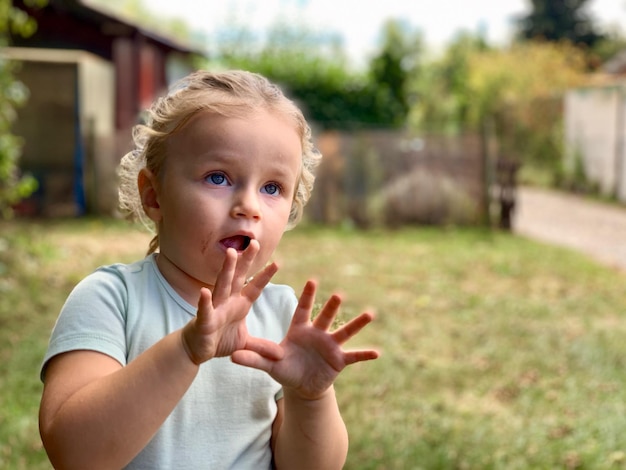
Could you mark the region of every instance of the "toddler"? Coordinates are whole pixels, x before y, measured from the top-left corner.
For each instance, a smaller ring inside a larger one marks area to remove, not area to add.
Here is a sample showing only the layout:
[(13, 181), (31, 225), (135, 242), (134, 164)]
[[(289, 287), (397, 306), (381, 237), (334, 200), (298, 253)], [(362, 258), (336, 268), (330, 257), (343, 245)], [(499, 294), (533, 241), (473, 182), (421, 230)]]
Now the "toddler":
[(330, 328), (342, 301), (333, 294), (311, 321), (317, 284), (307, 281), (298, 299), (290, 287), (269, 283), (278, 267), (269, 261), (285, 230), (298, 223), (313, 186), (313, 172), (320, 158), (312, 146), (310, 129), (298, 107), (261, 75), (240, 71), (213, 73), (198, 71), (181, 80), (170, 93), (153, 103), (147, 123), (134, 128), (135, 149), (123, 158), (120, 168), (120, 206), (153, 226), (155, 234), (145, 258), (134, 263), (103, 266), (82, 280), (70, 294), (55, 325), (41, 372), (44, 388), (40, 410), (40, 433), (49, 458), (56, 468), (102, 469), (331, 469), (343, 467), (347, 452), (347, 433), (337, 405), (332, 383), (345, 366), (379, 356), (375, 350), (344, 351), (341, 346), (372, 320), (372, 314), (363, 313), (333, 332)]

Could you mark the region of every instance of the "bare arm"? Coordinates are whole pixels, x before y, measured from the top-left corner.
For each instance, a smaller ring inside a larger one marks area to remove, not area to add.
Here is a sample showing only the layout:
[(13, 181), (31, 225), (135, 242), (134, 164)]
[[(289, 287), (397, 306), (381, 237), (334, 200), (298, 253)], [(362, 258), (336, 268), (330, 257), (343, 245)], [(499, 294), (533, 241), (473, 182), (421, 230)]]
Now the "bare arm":
[(201, 289), (197, 316), (181, 330), (173, 332), (142, 353), (125, 367), (104, 354), (88, 351), (67, 352), (53, 358), (48, 365), (40, 411), (40, 431), (44, 445), (54, 466), (63, 469), (80, 468), (120, 468), (130, 462), (148, 443), (191, 385), (198, 371), (198, 365), (215, 357), (231, 355), (236, 349), (249, 349), (257, 354), (276, 359), (282, 357), (281, 347), (269, 341), (249, 336), (245, 324), (245, 318), (251, 306), (277, 269), (275, 265), (268, 266), (244, 287), (247, 272), (258, 250), (258, 243), (252, 243), (240, 258), (234, 250), (229, 250), (213, 291)]
[(278, 469), (342, 469), (347, 455), (348, 441), (346, 427), (340, 414), (332, 384), (340, 372), (348, 365), (361, 361), (378, 358), (378, 352), (373, 350), (345, 351), (340, 346), (355, 335), (374, 318), (371, 314), (363, 313), (332, 333), (328, 331), (338, 311), (341, 301), (337, 295), (331, 297), (314, 320), (310, 320), (315, 297), (316, 284), (308, 281), (301, 296), (289, 330), (281, 345), (284, 350), (284, 358), (274, 361), (250, 351), (236, 351), (232, 356), (233, 362), (265, 370), (284, 386), (284, 399), (279, 401), (279, 410), (273, 430), (272, 442), (275, 462)]
[(48, 367), (40, 411), (40, 430), (43, 442), (52, 464), (58, 469), (111, 468), (121, 468), (130, 462), (149, 441), (179, 401), (195, 377), (199, 367), (191, 362), (183, 346), (181, 332), (179, 331), (164, 338), (125, 367), (106, 355), (89, 351), (78, 351), (66, 353), (52, 359)]
[(338, 408), (333, 387), (331, 386), (323, 396), (315, 400), (302, 399), (295, 394), (285, 390), (284, 406), (284, 413), (276, 441), (275, 452), (274, 456), (277, 468), (320, 469), (330, 470), (343, 468), (346, 459), (348, 448), (348, 436), (346, 428)]

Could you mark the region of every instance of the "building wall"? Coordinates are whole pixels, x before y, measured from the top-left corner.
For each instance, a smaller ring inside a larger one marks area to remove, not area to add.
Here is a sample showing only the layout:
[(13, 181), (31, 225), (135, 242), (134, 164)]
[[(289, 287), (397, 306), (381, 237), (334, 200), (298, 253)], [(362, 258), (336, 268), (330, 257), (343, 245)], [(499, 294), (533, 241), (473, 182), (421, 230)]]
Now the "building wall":
[(45, 62), (24, 62), (17, 77), (28, 87), (30, 93), (27, 105), (18, 110), (18, 119), (14, 127), (15, 134), (23, 138), (24, 146), (20, 165), (23, 171), (31, 174), (37, 179), (39, 188), (31, 201), (29, 212), (57, 216), (75, 215), (79, 210), (75, 192), (75, 170), (74, 166), (76, 97), (77, 66), (68, 62), (64, 64)]
[(117, 206), (116, 175), (116, 169), (121, 156), (116, 146), (115, 113), (115, 75), (113, 66), (107, 62), (90, 57), (89, 60), (82, 60), (79, 64), (80, 108), (81, 127), (85, 150), (85, 164), (83, 176), (86, 197), (87, 211), (91, 213), (110, 214), (114, 212)]
[(25, 84), (29, 91), (29, 99), (24, 107), (18, 109), (18, 119), (13, 130), (25, 140), (20, 166), (23, 171), (31, 173), (39, 180), (40, 188), (30, 201), (30, 212), (47, 216), (66, 216), (79, 215), (85, 212), (100, 213), (112, 213), (117, 205), (115, 190), (115, 169), (120, 158), (115, 153), (114, 108), (114, 71), (109, 63), (91, 54), (79, 51), (45, 50), (30, 48), (7, 48), (3, 54), (22, 63), (17, 77)]
[(626, 153), (624, 147), (624, 140), (626, 133), (626, 91), (623, 85), (610, 86), (575, 89), (567, 93), (565, 100), (565, 135), (566, 157), (569, 167), (573, 168), (578, 159), (582, 163), (586, 177), (591, 181), (597, 183), (603, 194), (617, 197), (626, 203)]
[[(36, 32), (27, 38), (9, 35), (11, 47), (0, 49), (0, 55), (26, 62), (24, 81), (32, 87), (33, 101), (24, 108), (18, 125), (26, 140), (28, 154), (23, 160), (22, 170), (46, 168), (61, 161), (63, 169), (57, 172), (62, 182), (53, 184), (64, 187), (63, 203), (48, 200), (50, 170), (44, 175), (35, 175), (43, 181), (37, 198), (27, 202), (37, 204), (36, 213), (48, 215), (66, 215), (83, 213), (108, 214), (117, 210), (117, 184), (115, 172), (120, 159), (132, 146), (131, 128), (141, 119), (143, 110), (157, 97), (167, 90), (171, 72), (180, 75), (185, 67), (192, 71), (192, 54), (204, 55), (201, 51), (111, 14), (108, 9), (76, 0), (51, 0), (43, 7), (30, 6), (30, 2), (14, 1), (14, 6), (28, 13), (37, 23)], [(64, 78), (55, 84), (50, 75), (61, 74), (62, 64), (72, 65), (74, 79)], [(55, 111), (43, 105), (44, 101), (57, 102)], [(31, 72), (35, 67), (46, 68), (46, 72)], [(173, 57), (176, 68), (171, 68), (169, 62)], [(44, 141), (52, 147), (46, 151)], [(64, 104), (62, 111), (58, 105), (61, 100)]]

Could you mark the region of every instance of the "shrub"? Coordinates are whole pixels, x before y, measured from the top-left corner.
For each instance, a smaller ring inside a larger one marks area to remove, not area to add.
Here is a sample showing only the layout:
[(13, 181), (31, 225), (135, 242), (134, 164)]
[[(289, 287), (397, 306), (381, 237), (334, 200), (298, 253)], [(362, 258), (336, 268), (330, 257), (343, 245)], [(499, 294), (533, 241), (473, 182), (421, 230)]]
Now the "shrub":
[(381, 218), (386, 225), (393, 227), (409, 224), (443, 225), (445, 224), (464, 225), (477, 222), (480, 213), (476, 204), (468, 194), (457, 182), (443, 175), (436, 174), (420, 169), (416, 169), (406, 175), (396, 179), (385, 187), (382, 192), (381, 211)]

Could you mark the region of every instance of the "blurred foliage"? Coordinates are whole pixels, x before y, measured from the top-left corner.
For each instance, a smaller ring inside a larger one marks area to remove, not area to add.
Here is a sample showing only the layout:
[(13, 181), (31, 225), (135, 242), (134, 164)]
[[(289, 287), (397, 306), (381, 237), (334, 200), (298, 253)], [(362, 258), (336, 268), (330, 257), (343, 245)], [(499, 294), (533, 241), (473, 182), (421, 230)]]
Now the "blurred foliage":
[(599, 66), (613, 57), (620, 52), (626, 50), (626, 37), (623, 32), (615, 30), (608, 33), (600, 40), (595, 44), (592, 51), (595, 57), (595, 60)]
[(531, 12), (518, 20), (518, 34), (520, 38), (559, 42), (565, 40), (577, 45), (583, 45), (591, 48), (604, 36), (596, 32), (594, 24), (585, 9), (590, 2), (586, 0), (531, 0), (532, 8)]
[(469, 62), (472, 55), (489, 49), (487, 44), (483, 37), (467, 33), (462, 33), (451, 42), (440, 58), (422, 66), (419, 74), (413, 76), (409, 85), (411, 92), (416, 98), (416, 103), (409, 111), (409, 126), (422, 132), (447, 133), (457, 133), (468, 125), (470, 111), (472, 104), (472, 97), (467, 79), (469, 71)]
[(283, 86), (290, 95), (301, 104), (310, 119), (322, 128), (347, 129), (361, 127), (400, 127), (404, 124), (410, 105), (407, 85), (409, 77), (416, 72), (418, 57), (422, 49), (421, 38), (414, 34), (399, 21), (388, 21), (383, 28), (382, 47), (372, 59), (367, 73), (351, 71), (340, 41), (336, 35), (316, 32), (305, 24), (289, 23), (279, 20), (272, 25), (264, 41), (260, 41), (246, 26), (229, 25), (220, 39), (215, 56), (208, 62), (207, 67), (242, 68), (260, 73)]
[(420, 130), (452, 132), (467, 130), (482, 131), (488, 126), (498, 139), (498, 155), (546, 168), (557, 179), (562, 171), (562, 100), (566, 90), (583, 83), (586, 77), (586, 53), (569, 43), (529, 41), (515, 43), (508, 48), (500, 49), (489, 48), (481, 38), (466, 35), (451, 44), (441, 58), (423, 67), (424, 73), (414, 84), (420, 99), (410, 114), (412, 126)]
[(588, 10), (589, 0), (532, 0), (532, 10), (528, 15), (521, 17), (517, 20), (517, 40), (535, 40), (553, 42), (560, 42), (567, 41), (586, 53), (587, 68), (590, 72), (599, 69), (603, 63), (622, 50), (626, 49), (626, 38), (622, 32), (615, 30), (600, 33)]
[(498, 116), (513, 108), (519, 109), (516, 119), (526, 127), (546, 125), (537, 121), (543, 116), (533, 111), (532, 102), (537, 100), (557, 97), (570, 87), (580, 85), (585, 78), (585, 55), (567, 43), (532, 42), (514, 44), (508, 49), (480, 51), (470, 55), (467, 78), (467, 88), (472, 97), (471, 111), (468, 115), (470, 123), (477, 124), (489, 115)]
[(552, 169), (556, 173), (560, 172), (562, 157), (562, 98), (568, 89), (582, 84), (585, 79), (586, 60), (584, 52), (568, 43), (530, 42), (515, 44), (507, 50), (491, 50), (472, 55), (469, 62), (468, 88), (472, 101), (469, 123), (474, 126), (481, 125), (488, 121), (492, 122), (499, 144), (499, 151), (506, 156)]
[[(11, 216), (13, 212), (12, 208), (17, 202), (33, 193), (37, 187), (36, 180), (28, 175), (21, 175), (19, 169), (19, 160), (22, 149), (22, 139), (11, 133), (12, 126), (17, 116), (16, 108), (23, 105), (28, 97), (28, 89), (14, 77), (19, 65), (0, 56), (0, 218), (6, 218)], [(13, 7), (12, 2), (8, 0), (0, 0), (0, 48), (9, 45), (9, 35), (27, 37), (36, 31), (36, 22), (23, 11)], [(26, 0), (25, 5), (35, 7), (43, 7), (48, 2), (44, 0)]]
[(388, 105), (388, 119), (390, 123), (400, 126), (404, 124), (410, 107), (409, 86), (410, 75), (419, 75), (419, 65), (423, 50), (423, 42), (420, 33), (413, 33), (410, 29), (403, 27), (403, 23), (393, 20), (389, 20), (382, 27), (382, 46), (379, 52), (370, 62), (370, 71), (371, 81), (377, 88), (377, 92), (381, 97), (380, 102)]

